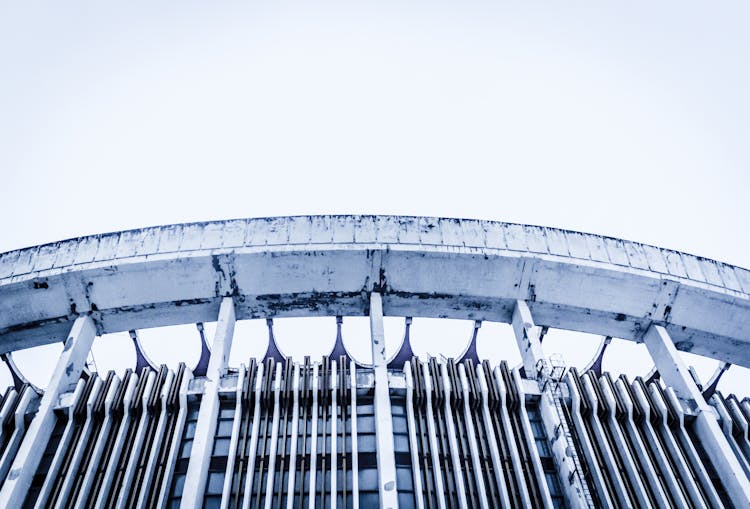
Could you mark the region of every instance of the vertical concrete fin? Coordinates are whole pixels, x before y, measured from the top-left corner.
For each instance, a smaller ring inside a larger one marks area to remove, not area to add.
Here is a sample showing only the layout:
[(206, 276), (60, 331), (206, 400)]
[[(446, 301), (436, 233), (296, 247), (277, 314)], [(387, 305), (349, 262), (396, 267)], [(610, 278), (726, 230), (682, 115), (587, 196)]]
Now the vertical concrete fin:
[(375, 373), (374, 394), (374, 411), (377, 445), (377, 459), (379, 482), (380, 505), (381, 509), (392, 509), (398, 507), (398, 501), (396, 485), (396, 472), (393, 430), (386, 358), (382, 303), (382, 299), (379, 293), (373, 292), (370, 296), (370, 319), (373, 368)]
[(41, 401), (36, 416), (31, 422), (0, 493), (0, 507), (21, 507), (28, 491), (32, 480), (46, 447), (55, 423), (54, 409), (58, 402), (60, 395), (72, 389), (76, 384), (85, 365), (87, 357), (96, 335), (96, 327), (90, 316), (82, 316), (75, 320), (57, 364)]
[(235, 308), (232, 298), (224, 297), (221, 303), (211, 354), (207, 369), (204, 391), (199, 411), (192, 451), (187, 470), (181, 505), (182, 508), (199, 509), (203, 504), (203, 499), (219, 409), (219, 397), (218, 393), (220, 378), (225, 373), (232, 342), (235, 324)]
[(665, 328), (659, 325), (651, 324), (644, 336), (644, 342), (663, 380), (674, 392), (679, 399), (696, 408), (698, 414), (692, 424), (694, 432), (701, 442), (723, 485), (731, 500), (739, 507), (750, 507), (750, 482), (722, 431), (714, 414), (703, 396)]

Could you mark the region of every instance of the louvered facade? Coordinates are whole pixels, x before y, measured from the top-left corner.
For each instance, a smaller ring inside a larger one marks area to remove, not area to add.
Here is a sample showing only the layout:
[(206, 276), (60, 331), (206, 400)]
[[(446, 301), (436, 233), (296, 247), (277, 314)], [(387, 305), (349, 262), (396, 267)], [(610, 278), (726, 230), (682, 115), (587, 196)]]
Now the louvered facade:
[[(607, 239), (536, 227), (438, 219), (322, 216), (205, 224), (193, 232), (191, 225), (89, 237), (0, 256), (0, 345), (15, 382), (0, 399), (0, 504), (6, 507), (111, 508), (140, 507), (231, 508), (396, 507), (695, 508), (747, 507), (750, 500), (750, 400), (717, 391), (718, 381), (731, 362), (747, 365), (749, 271), (678, 253), (620, 241), (621, 251)], [(322, 358), (284, 359), (274, 343), (273, 318), (285, 316), (330, 316), (340, 327), (332, 353)], [(172, 369), (152, 365), (141, 353), (137, 330), (144, 326), (197, 323), (204, 344), (199, 364)], [(416, 358), (412, 353), (408, 332), (412, 315), (474, 319), (474, 335), (459, 359)], [(546, 326), (602, 333), (602, 345), (582, 372), (540, 354)], [(95, 336), (129, 329), (138, 355), (136, 365), (123, 374), (90, 372), (85, 361)], [(12, 350), (46, 342), (45, 336), (66, 343), (48, 387), (41, 390), (28, 383), (13, 361)], [(602, 371), (602, 358), (613, 336), (644, 342), (655, 363), (648, 376), (631, 378)], [(523, 362), (492, 365), (476, 355), (476, 332), (485, 320), (511, 323)], [(227, 364), (236, 319), (267, 318), (270, 340), (265, 357), (236, 366)], [(352, 315), (369, 316), (373, 364), (357, 364), (343, 346), (340, 324)], [(677, 353), (678, 349), (710, 355), (725, 362), (710, 380), (698, 381)], [(383, 315), (406, 317), (406, 336), (395, 358), (385, 358)], [(218, 320), (214, 338), (204, 338), (202, 321)], [(79, 258), (93, 241), (98, 247), (91, 260)], [(178, 235), (175, 251), (158, 251)], [(608, 261), (597, 260), (596, 246), (603, 246)], [(368, 220), (376, 232), (362, 240)], [(335, 240), (350, 225), (353, 237)], [(241, 237), (241, 246), (230, 246), (230, 235)], [(648, 267), (639, 269), (639, 252)], [(628, 267), (617, 261), (624, 252)], [(441, 239), (428, 241), (437, 229)]]

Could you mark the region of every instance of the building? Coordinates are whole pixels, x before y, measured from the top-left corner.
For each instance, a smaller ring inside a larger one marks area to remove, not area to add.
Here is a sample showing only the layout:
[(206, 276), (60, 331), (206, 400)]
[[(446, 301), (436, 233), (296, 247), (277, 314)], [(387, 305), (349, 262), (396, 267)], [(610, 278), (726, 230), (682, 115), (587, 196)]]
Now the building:
[[(72, 239), (0, 255), (0, 349), (16, 380), (0, 401), (0, 507), (387, 507), (750, 507), (750, 401), (715, 391), (722, 370), (702, 384), (676, 353), (679, 349), (750, 367), (750, 271), (682, 253), (615, 239), (548, 228), (483, 221), (411, 217), (316, 216), (240, 220), (168, 226)], [(271, 340), (265, 359), (228, 367), (227, 359), (236, 319), (266, 318), (273, 338), (273, 318), (289, 316), (370, 317), (373, 366), (359, 366), (348, 357), (340, 335), (330, 356), (293, 363), (282, 358)], [(149, 365), (144, 356), (123, 376), (87, 371), (86, 359), (95, 335), (129, 330), (137, 346), (139, 328), (219, 320), (214, 338), (207, 338), (200, 363), (175, 370)], [(458, 360), (414, 359), (407, 336), (411, 316), (474, 319), (476, 332), (484, 320), (511, 323), (522, 355), (520, 367), (478, 360), (474, 341)], [(547, 326), (603, 335), (601, 349), (581, 373), (544, 358), (540, 345)], [(647, 378), (615, 377), (601, 370), (602, 357), (611, 337), (644, 342), (656, 367)], [(13, 366), (13, 350), (63, 340), (65, 347), (47, 389), (37, 392)], [(385, 357), (383, 315), (406, 317), (406, 339), (393, 360)]]

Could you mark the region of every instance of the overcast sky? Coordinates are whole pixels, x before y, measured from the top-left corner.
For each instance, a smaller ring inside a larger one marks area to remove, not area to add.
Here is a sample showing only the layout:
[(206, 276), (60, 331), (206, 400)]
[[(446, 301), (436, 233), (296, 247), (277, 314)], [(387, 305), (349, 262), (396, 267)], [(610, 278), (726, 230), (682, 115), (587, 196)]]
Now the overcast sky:
[[(499, 5), (495, 2), (236, 2), (130, 3), (118, 5), (3, 2), (0, 9), (0, 252), (80, 235), (160, 224), (238, 217), (320, 213), (381, 213), (471, 217), (562, 227), (647, 242), (749, 267), (750, 73), (750, 3), (634, 2), (624, 6)], [(133, 355), (127, 339), (96, 343), (97, 357)], [(285, 334), (292, 349), (299, 335), (315, 329), (292, 323)], [(156, 335), (152, 355), (159, 359), (169, 342)], [(54, 357), (54, 345), (28, 358)], [(485, 326), (479, 338), (490, 346), (493, 335)], [(262, 335), (262, 323), (248, 326), (248, 335)], [(455, 329), (468, 338), (470, 328), (464, 322)], [(392, 335), (398, 339), (401, 320), (395, 320)]]

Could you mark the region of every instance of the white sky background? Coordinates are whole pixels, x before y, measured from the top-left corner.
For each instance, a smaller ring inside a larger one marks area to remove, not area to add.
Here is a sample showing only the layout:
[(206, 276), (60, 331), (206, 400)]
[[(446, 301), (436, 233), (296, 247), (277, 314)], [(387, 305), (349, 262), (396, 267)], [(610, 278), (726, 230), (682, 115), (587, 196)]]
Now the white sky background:
[[(0, 251), (83, 235), (159, 224), (239, 217), (320, 213), (376, 213), (473, 217), (560, 227), (636, 240), (750, 267), (749, 206), (750, 136), (750, 8), (747, 3), (659, 2), (609, 8), (472, 2), (309, 2), (274, 4), (179, 2), (105, 6), (72, 2), (29, 5), (5, 1), (0, 10)], [(198, 352), (195, 329), (142, 334), (150, 355), (161, 362)], [(449, 326), (414, 320), (414, 345), (442, 344), (446, 353), (470, 335), (470, 324)], [(298, 322), (283, 325), (282, 347), (293, 350), (308, 336), (334, 338), (334, 320), (313, 326)], [(59, 344), (15, 356), (31, 378), (44, 385)], [(99, 367), (133, 358), (129, 339), (108, 338), (94, 347)], [(589, 345), (569, 355), (569, 363), (581, 363), (597, 340), (549, 335), (546, 349), (563, 350), (571, 339)], [(507, 326), (485, 324), (480, 333), (480, 348), (499, 356), (496, 337), (509, 342)], [(242, 325), (239, 359), (265, 341), (262, 323)], [(612, 343), (618, 358), (637, 363), (639, 345)], [(367, 326), (352, 320), (348, 347), (366, 340)], [(726, 376), (737, 388), (750, 380), (743, 369), (733, 367)], [(403, 322), (395, 320), (391, 337), (398, 341)], [(698, 372), (711, 373), (714, 363)]]

